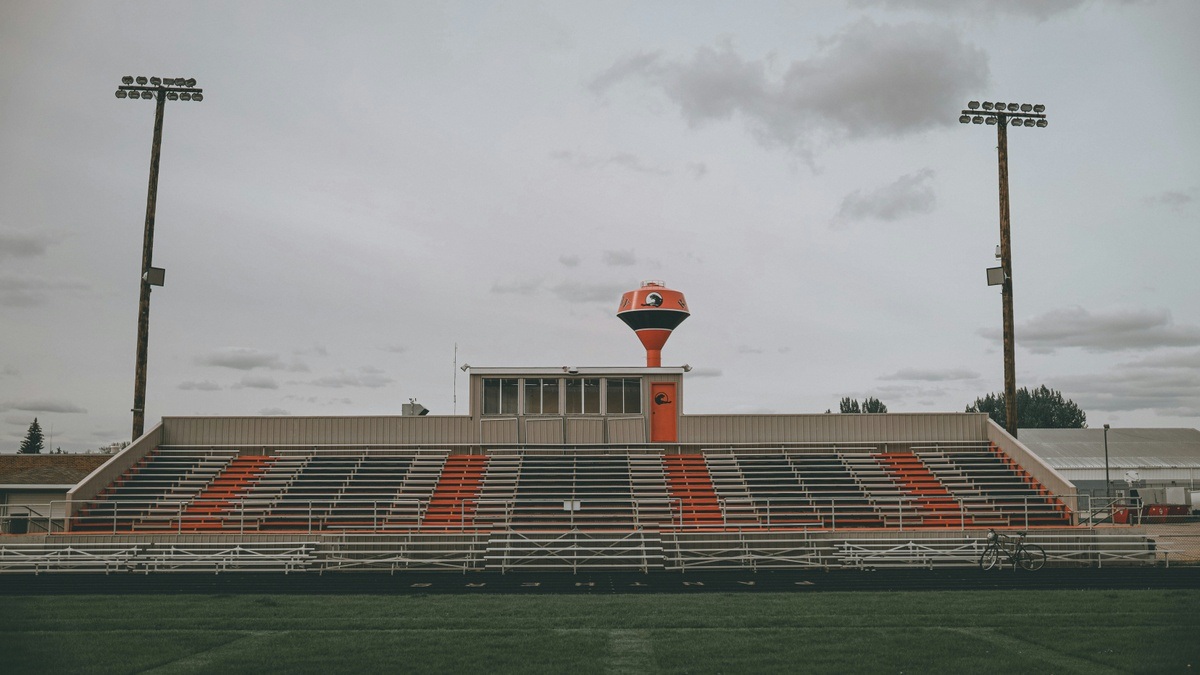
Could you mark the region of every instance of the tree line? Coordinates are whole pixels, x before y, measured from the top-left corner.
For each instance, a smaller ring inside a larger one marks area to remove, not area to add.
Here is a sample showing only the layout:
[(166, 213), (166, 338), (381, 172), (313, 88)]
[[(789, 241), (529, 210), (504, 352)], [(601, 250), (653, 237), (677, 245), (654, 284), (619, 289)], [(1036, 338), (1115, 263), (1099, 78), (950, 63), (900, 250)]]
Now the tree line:
[[(1078, 405), (1058, 392), (1043, 385), (1031, 391), (1024, 387), (1016, 390), (1019, 428), (1087, 428), (1086, 414)], [(995, 392), (976, 399), (972, 404), (967, 405), (964, 412), (973, 413), (985, 413), (1002, 428), (1006, 427), (1006, 400), (1004, 392)], [(877, 398), (869, 397), (860, 402), (850, 397), (843, 397), (839, 403), (839, 413), (845, 414), (864, 413), (887, 413), (887, 406)]]

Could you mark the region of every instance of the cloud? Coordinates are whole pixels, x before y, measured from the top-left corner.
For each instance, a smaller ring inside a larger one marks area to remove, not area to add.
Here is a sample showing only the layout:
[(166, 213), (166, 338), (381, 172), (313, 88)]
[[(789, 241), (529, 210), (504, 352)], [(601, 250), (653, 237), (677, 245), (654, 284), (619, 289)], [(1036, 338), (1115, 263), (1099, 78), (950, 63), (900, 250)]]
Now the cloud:
[[(1028, 320), (1015, 328), (1017, 344), (1036, 353), (1050, 354), (1057, 349), (1076, 347), (1091, 352), (1111, 352), (1129, 350), (1145, 350), (1163, 347), (1183, 347), (1200, 346), (1200, 327), (1188, 325), (1175, 325), (1168, 310), (1122, 309), (1093, 314), (1078, 306), (1053, 310)], [(989, 328), (978, 331), (979, 335), (995, 341), (1001, 341), (1001, 332), (997, 329)]]
[(221, 390), (221, 386), (213, 382), (206, 380), (201, 381), (186, 381), (179, 384), (178, 389), (184, 390), (207, 391), (216, 391)]
[(273, 407), (268, 407), (259, 410), (259, 415), (266, 416), (286, 416), (290, 415), (290, 412), (284, 409)]
[(932, 188), (927, 182), (935, 175), (931, 169), (926, 168), (914, 173), (902, 176), (894, 182), (864, 194), (861, 190), (856, 190), (845, 197), (834, 220), (835, 223), (872, 219), (884, 221), (895, 221), (906, 217), (931, 213), (936, 203), (936, 198)]
[(44, 255), (47, 249), (53, 242), (46, 234), (9, 230), (0, 232), (0, 259), (11, 258), (29, 258)]
[(971, 17), (985, 16), (990, 17), (1000, 14), (1031, 17), (1039, 21), (1043, 21), (1055, 15), (1072, 11), (1084, 4), (1084, 0), (1006, 0), (1000, 3), (993, 0), (851, 0), (851, 5), (859, 7), (878, 7), (891, 10), (916, 10), (938, 14), (947, 14), (956, 13)]
[(634, 79), (646, 82), (665, 93), (691, 127), (740, 116), (757, 142), (768, 147), (782, 146), (807, 155), (820, 142), (862, 138), (901, 136), (958, 123), (946, 110), (955, 110), (989, 83), (987, 53), (965, 42), (953, 28), (929, 24), (880, 25), (864, 18), (823, 42), (817, 55), (792, 62), (779, 76), (772, 75), (770, 60), (746, 60), (729, 45), (699, 48), (689, 60), (671, 60), (659, 53), (643, 53), (619, 61), (593, 79), (589, 87), (599, 95), (623, 81)]
[(633, 266), (637, 264), (637, 257), (633, 249), (626, 249), (624, 250), (606, 250), (603, 254), (603, 261), (605, 265), (612, 266)]
[(1132, 368), (1173, 368), (1200, 369), (1200, 351), (1154, 355), (1132, 362), (1121, 364), (1121, 367)]
[(619, 285), (607, 283), (591, 283), (565, 282), (550, 289), (556, 296), (565, 301), (580, 303), (588, 303), (611, 302), (615, 304), (626, 289)]
[(577, 168), (585, 169), (604, 168), (614, 165), (642, 173), (658, 175), (670, 175), (671, 171), (646, 164), (637, 156), (627, 152), (619, 152), (603, 157), (596, 157), (570, 151), (563, 150), (550, 153), (550, 157), (563, 162)]
[(242, 377), (239, 383), (235, 384), (234, 388), (238, 389), (242, 388), (265, 389), (278, 389), (279, 385), (276, 380), (272, 377), (264, 375), (251, 375), (249, 374)]
[(271, 370), (287, 370), (293, 372), (309, 372), (308, 366), (302, 362), (294, 359), (291, 363), (285, 363), (277, 353), (265, 352), (251, 348), (230, 347), (195, 358), (195, 363), (201, 365), (234, 369), (247, 371), (260, 368)]
[(87, 413), (86, 409), (69, 402), (57, 399), (27, 399), (25, 400), (10, 401), (0, 404), (0, 412), (11, 410), (28, 412), (65, 413)]
[(1148, 369), (1133, 367), (1119, 367), (1108, 373), (1059, 376), (1047, 385), (1059, 389), (1091, 415), (1091, 411), (1120, 412), (1151, 410), (1161, 416), (1200, 416), (1200, 371)]
[(384, 376), (381, 371), (369, 366), (364, 366), (357, 372), (340, 371), (335, 375), (324, 376), (311, 381), (308, 383), (316, 386), (328, 388), (359, 387), (368, 388), (380, 388), (392, 383), (394, 379)]
[(72, 280), (49, 280), (23, 276), (5, 275), (0, 277), (0, 306), (15, 307), (32, 307), (44, 305), (48, 300), (51, 293), (63, 291), (82, 291), (90, 288), (86, 283)]
[(505, 282), (494, 282), (490, 290), (494, 294), (510, 294), (526, 296), (536, 293), (543, 285), (541, 280), (532, 279), (530, 280), (521, 280)]
[(740, 345), (736, 347), (736, 352), (740, 354), (763, 354), (764, 352), (763, 348), (749, 346), (745, 345)]
[(979, 372), (963, 369), (911, 369), (902, 369), (892, 374), (879, 377), (880, 380), (895, 381), (918, 381), (931, 382), (973, 380), (980, 377)]
[(1178, 212), (1182, 212), (1185, 206), (1194, 201), (1193, 197), (1189, 194), (1181, 191), (1173, 190), (1168, 190), (1146, 199), (1146, 202), (1153, 205), (1162, 205)]
[(574, 268), (579, 266), (581, 262), (580, 256), (571, 254), (573, 255), (563, 255), (558, 258), (558, 260), (564, 267)]

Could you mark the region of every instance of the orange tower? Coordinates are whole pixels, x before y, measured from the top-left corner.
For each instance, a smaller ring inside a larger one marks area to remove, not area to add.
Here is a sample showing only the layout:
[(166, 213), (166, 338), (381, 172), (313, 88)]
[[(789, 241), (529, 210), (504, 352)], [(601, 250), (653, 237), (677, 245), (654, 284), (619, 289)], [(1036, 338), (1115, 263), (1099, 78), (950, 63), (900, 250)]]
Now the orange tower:
[(639, 289), (624, 293), (617, 314), (627, 325), (635, 331), (646, 350), (646, 367), (661, 367), (661, 350), (674, 329), (690, 315), (686, 302), (682, 293), (665, 287), (664, 282), (656, 280), (643, 281)]

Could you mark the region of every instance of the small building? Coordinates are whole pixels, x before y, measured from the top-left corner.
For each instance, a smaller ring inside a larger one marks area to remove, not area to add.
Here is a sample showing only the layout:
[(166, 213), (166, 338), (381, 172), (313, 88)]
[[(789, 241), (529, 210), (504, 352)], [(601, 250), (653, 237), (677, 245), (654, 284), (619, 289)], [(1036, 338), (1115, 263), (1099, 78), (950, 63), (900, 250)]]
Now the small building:
[(113, 456), (104, 454), (17, 454), (13, 455), (0, 455), (0, 532), (19, 534), (44, 531), (52, 519), (61, 519), (66, 512), (67, 492)]

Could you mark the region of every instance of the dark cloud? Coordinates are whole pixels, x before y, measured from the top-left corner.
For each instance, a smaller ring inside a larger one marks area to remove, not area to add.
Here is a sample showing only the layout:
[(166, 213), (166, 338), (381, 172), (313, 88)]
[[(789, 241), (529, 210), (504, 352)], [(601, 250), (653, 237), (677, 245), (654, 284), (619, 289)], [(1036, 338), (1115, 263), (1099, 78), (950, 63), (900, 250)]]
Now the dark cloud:
[(334, 375), (325, 376), (313, 380), (308, 383), (320, 387), (331, 388), (357, 387), (366, 388), (380, 388), (392, 383), (393, 379), (386, 376), (380, 371), (369, 366), (365, 366), (357, 372), (351, 372), (341, 371)]
[(965, 369), (911, 369), (902, 369), (892, 374), (879, 377), (880, 380), (895, 381), (920, 381), (931, 382), (973, 380), (981, 377), (978, 372)]
[(209, 391), (218, 391), (222, 389), (221, 386), (213, 382), (206, 380), (201, 381), (186, 381), (179, 384), (178, 388), (182, 390)]
[(604, 157), (594, 157), (566, 150), (551, 153), (551, 157), (575, 167), (584, 169), (603, 168), (614, 165), (642, 173), (661, 175), (670, 175), (671, 171), (646, 164), (633, 153), (620, 152)]
[(66, 401), (55, 399), (27, 399), (23, 400), (9, 401), (0, 404), (0, 412), (11, 410), (39, 413), (87, 413), (86, 409)]
[(9, 230), (0, 230), (0, 259), (11, 258), (29, 258), (44, 255), (47, 249), (53, 242), (49, 236), (40, 233), (24, 232)]
[(249, 374), (242, 377), (239, 383), (235, 384), (234, 388), (271, 389), (278, 389), (280, 384), (272, 377), (264, 375), (251, 375)]
[(1195, 200), (1190, 194), (1181, 191), (1173, 190), (1168, 190), (1147, 199), (1147, 203), (1158, 205), (1162, 205), (1177, 211), (1182, 211), (1184, 207)]
[(767, 146), (783, 146), (806, 154), (819, 142), (858, 138), (899, 136), (958, 123), (945, 111), (957, 109), (989, 82), (987, 55), (983, 50), (966, 43), (955, 29), (928, 24), (879, 25), (865, 18), (823, 42), (820, 52), (813, 57), (792, 62), (779, 77), (771, 74), (768, 60), (746, 60), (729, 45), (701, 48), (687, 61), (671, 60), (658, 53), (642, 54), (618, 62), (592, 80), (591, 90), (600, 93), (626, 79), (640, 79), (658, 88), (677, 105), (691, 127), (740, 115), (758, 141)]
[(892, 183), (866, 193), (856, 190), (845, 197), (835, 218), (835, 223), (872, 219), (884, 221), (893, 221), (915, 215), (927, 214), (933, 211), (936, 201), (934, 192), (928, 181), (935, 175), (931, 169), (926, 168), (914, 173), (902, 176)]
[(195, 363), (201, 365), (227, 368), (246, 371), (261, 368), (269, 370), (285, 370), (293, 372), (308, 372), (308, 366), (300, 361), (294, 360), (290, 363), (285, 363), (277, 353), (265, 352), (251, 348), (230, 347), (195, 358)]
[(1129, 367), (1118, 367), (1109, 373), (1059, 376), (1047, 385), (1061, 390), (1065, 396), (1073, 400), (1089, 413), (1090, 420), (1098, 425), (1102, 421), (1093, 416), (1091, 411), (1117, 412), (1130, 412), (1140, 410), (1150, 410), (1161, 416), (1200, 416), (1200, 371)]
[(50, 280), (33, 277), (9, 275), (0, 276), (0, 306), (15, 307), (34, 307), (43, 305), (49, 300), (50, 294), (58, 292), (83, 291), (90, 287), (83, 282), (70, 280)]
[(633, 249), (625, 249), (623, 250), (606, 250), (603, 254), (603, 263), (609, 266), (633, 266), (637, 264), (637, 257)]
[(915, 10), (938, 14), (959, 14), (971, 17), (1003, 15), (1026, 16), (1042, 21), (1056, 15), (1072, 11), (1084, 4), (1084, 0), (1006, 0), (999, 2), (992, 0), (851, 0), (851, 5), (858, 7), (877, 7), (892, 10)]
[[(1175, 325), (1169, 311), (1142, 309), (1118, 310), (1094, 314), (1080, 307), (1069, 307), (1051, 311), (1032, 318), (1015, 327), (1017, 344), (1036, 353), (1053, 353), (1056, 349), (1075, 347), (1091, 352), (1110, 352), (1128, 350), (1143, 350), (1164, 347), (1179, 347), (1200, 346), (1200, 327), (1187, 325)], [(995, 341), (1001, 341), (1001, 333), (996, 328), (981, 329), (978, 334)]]
[(619, 285), (607, 283), (592, 283), (566, 282), (549, 289), (562, 300), (570, 302), (594, 303), (603, 302), (611, 302), (615, 305), (626, 289)]
[(1152, 355), (1140, 360), (1124, 364), (1120, 367), (1131, 368), (1171, 368), (1200, 369), (1200, 351)]
[(578, 267), (581, 262), (580, 256), (571, 254), (573, 255), (563, 255), (558, 258), (558, 261), (564, 266), (571, 268)]

